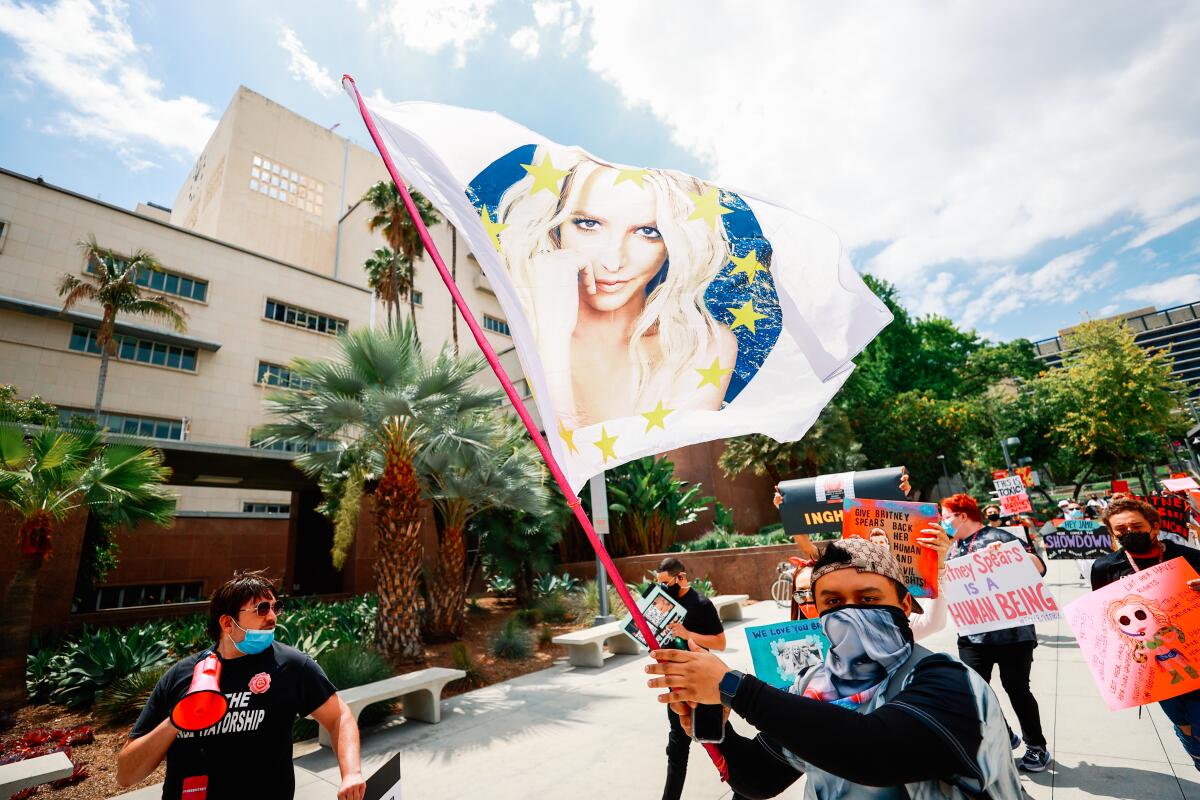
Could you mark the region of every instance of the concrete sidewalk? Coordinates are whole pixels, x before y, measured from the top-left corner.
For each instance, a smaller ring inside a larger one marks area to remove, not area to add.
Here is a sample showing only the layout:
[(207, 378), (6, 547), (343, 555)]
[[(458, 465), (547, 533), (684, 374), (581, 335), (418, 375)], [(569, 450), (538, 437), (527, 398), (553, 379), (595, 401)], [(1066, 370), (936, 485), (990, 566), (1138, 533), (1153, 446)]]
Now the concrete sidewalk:
[[(666, 714), (645, 684), (644, 656), (613, 656), (602, 669), (575, 669), (564, 664), (457, 697), (445, 702), (443, 723), (434, 725), (398, 720), (366, 734), (363, 741), (363, 768), (368, 775), (396, 752), (402, 752), (403, 796), (412, 800), (480, 796), (491, 800), (595, 794), (613, 797), (658, 797), (665, 774)], [(1065, 622), (1040, 626), (1032, 680), (1054, 761), (1048, 772), (1021, 779), (1030, 796), (1038, 800), (1090, 797), (1171, 800), (1200, 800), (1200, 778), (1158, 707), (1113, 713), (1104, 706)], [(298, 747), (296, 797), (305, 800), (334, 799), (339, 778), (336, 763), (330, 752), (307, 745)], [(741, 627), (786, 619), (786, 609), (760, 602), (746, 608), (746, 620), (727, 629), (730, 648), (721, 656), (732, 666), (750, 672), (750, 661)], [(731, 794), (699, 747), (694, 747), (684, 798), (729, 798)], [(1062, 605), (1083, 593), (1072, 562), (1051, 562), (1050, 586)], [(923, 643), (933, 649), (954, 652), (955, 632), (946, 630)], [(160, 796), (156, 786), (122, 797), (140, 800)], [(993, 680), (1011, 721), (1016, 722), (996, 676)], [(780, 797), (802, 798), (802, 782)], [(749, 726), (735, 719), (735, 725), (745, 733)]]

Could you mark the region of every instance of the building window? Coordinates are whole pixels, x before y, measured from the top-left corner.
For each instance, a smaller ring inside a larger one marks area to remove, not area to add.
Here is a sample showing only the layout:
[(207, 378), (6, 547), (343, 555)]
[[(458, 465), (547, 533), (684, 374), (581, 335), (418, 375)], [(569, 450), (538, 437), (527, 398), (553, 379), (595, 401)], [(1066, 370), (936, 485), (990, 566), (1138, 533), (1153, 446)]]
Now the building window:
[(324, 452), (337, 448), (338, 444), (336, 440), (321, 439), (313, 443), (300, 442), (289, 440), (276, 441), (270, 444), (264, 444), (262, 440), (251, 436), (250, 446), (255, 448), (285, 452), (305, 453), (310, 452)]
[(413, 303), (417, 306), (423, 306), (423, 292), (414, 289), (411, 290)]
[[(197, 349), (173, 345), (122, 334), (115, 334), (114, 339), (117, 350), (116, 357), (120, 360), (137, 362), (191, 372), (197, 372)], [(74, 325), (69, 342), (69, 349), (76, 351), (99, 355), (101, 351), (97, 341), (97, 330), (81, 325)]]
[(258, 364), (257, 383), (261, 385), (295, 389), (311, 389), (313, 385), (311, 381), (297, 376), (288, 367), (261, 361)]
[(202, 581), (139, 585), (119, 587), (103, 587), (92, 590), (91, 595), (83, 604), (83, 609), (100, 610), (185, 602), (198, 602), (204, 600)]
[(10, 224), (4, 220), (0, 220), (0, 251), (3, 250), (5, 240)]
[[(139, 268), (134, 277), (134, 282), (139, 286), (146, 287), (156, 291), (200, 302), (206, 302), (208, 282), (203, 280), (186, 276), (182, 274), (168, 270), (154, 270)], [(95, 261), (90, 258), (85, 267), (86, 273), (95, 274)]]
[(511, 336), (511, 332), (508, 324), (503, 320), (484, 314), (483, 321), (483, 325), (484, 329), (489, 331), (507, 336)]
[(268, 514), (290, 514), (290, 503), (285, 503), (243, 502), (243, 513)]
[(299, 208), (310, 214), (319, 216), (323, 214), (323, 184), (310, 177), (301, 174), (277, 161), (273, 161), (261, 155), (253, 155), (249, 175), (249, 189), (253, 192), (258, 192), (295, 208)]
[[(99, 421), (100, 427), (105, 428), (114, 433), (160, 439), (183, 440), (185, 427), (182, 419), (174, 419), (128, 414), (102, 412)], [(67, 425), (74, 417), (85, 417), (90, 420), (94, 418), (91, 409), (65, 407), (59, 409), (60, 424)]]
[(340, 319), (286, 304), (272, 299), (266, 299), (264, 318), (272, 320), (318, 332), (335, 335), (344, 331), (348, 324), (346, 320)]

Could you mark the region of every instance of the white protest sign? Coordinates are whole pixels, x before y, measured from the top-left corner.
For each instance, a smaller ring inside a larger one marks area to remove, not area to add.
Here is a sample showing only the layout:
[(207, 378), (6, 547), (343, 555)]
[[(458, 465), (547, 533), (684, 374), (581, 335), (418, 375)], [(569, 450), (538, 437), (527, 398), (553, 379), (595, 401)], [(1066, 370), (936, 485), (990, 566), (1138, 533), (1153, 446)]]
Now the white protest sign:
[(1032, 507), (1022, 479), (1019, 475), (994, 479), (993, 483), (1000, 501), (1002, 516), (1011, 516), (1022, 513), (1032, 513)]
[(1034, 560), (1019, 542), (1009, 542), (998, 548), (985, 548), (946, 562), (946, 573), (941, 586), (947, 605), (947, 609), (961, 635), (974, 634), (1049, 621), (1061, 617), (1056, 601), (1047, 589), (1035, 566)]

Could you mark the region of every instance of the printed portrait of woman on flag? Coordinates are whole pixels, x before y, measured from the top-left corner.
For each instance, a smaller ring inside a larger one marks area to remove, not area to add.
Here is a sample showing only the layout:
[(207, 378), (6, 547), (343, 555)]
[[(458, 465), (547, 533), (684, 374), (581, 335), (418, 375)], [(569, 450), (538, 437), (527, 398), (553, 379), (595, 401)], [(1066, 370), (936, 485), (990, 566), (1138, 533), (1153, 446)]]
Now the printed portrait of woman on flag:
[[(730, 262), (730, 246), (718, 212), (697, 217), (698, 199), (709, 195), (716, 207), (717, 188), (683, 174), (657, 169), (625, 169), (598, 161), (578, 149), (538, 147), (526, 177), (512, 185), (502, 196), (496, 210), (499, 249), (537, 341), (555, 410), (568, 427), (582, 427), (649, 411), (662, 403), (675, 410), (720, 410), (738, 354), (738, 340), (727, 325), (715, 319), (704, 298), (710, 284)], [(711, 367), (715, 380), (700, 381), (696, 369)]]

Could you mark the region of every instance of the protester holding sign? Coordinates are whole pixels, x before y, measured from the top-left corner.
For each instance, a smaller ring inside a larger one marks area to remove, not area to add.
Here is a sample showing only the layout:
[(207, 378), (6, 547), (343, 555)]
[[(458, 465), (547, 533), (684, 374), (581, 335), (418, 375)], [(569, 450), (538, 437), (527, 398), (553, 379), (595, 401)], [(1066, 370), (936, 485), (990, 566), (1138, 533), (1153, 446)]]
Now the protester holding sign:
[[(1051, 759), (1042, 729), (1038, 704), (1029, 687), (1029, 677), (1037, 640), (1034, 625), (1020, 625), (990, 632), (961, 635), (958, 640), (959, 657), (989, 683), (994, 668), (999, 668), (1001, 682), (1016, 713), (1027, 749), (1021, 760), (1021, 768), (1033, 772), (1045, 771)], [(957, 494), (943, 501), (942, 523), (953, 536), (949, 558), (958, 558), (988, 547), (998, 548), (1009, 542), (1020, 542), (1013, 534), (984, 524), (977, 502), (969, 495)], [(1045, 574), (1045, 565), (1027, 542), (1021, 542), (1023, 548), (1030, 556), (1039, 574)]]
[[(1116, 552), (1094, 560), (1091, 573), (1091, 583), (1094, 591), (1128, 576), (1176, 558), (1183, 558), (1195, 571), (1200, 572), (1200, 550), (1160, 539), (1160, 518), (1157, 510), (1150, 504), (1132, 497), (1123, 497), (1109, 502), (1102, 519), (1120, 547)], [(1176, 734), (1200, 771), (1200, 691), (1193, 692), (1161, 701), (1160, 706), (1176, 728)], [(1161, 662), (1169, 659), (1170, 652), (1160, 652), (1153, 656)], [(1193, 580), (1188, 585), (1192, 590), (1200, 591), (1200, 581)]]
[(701, 651), (660, 650), (650, 654), (659, 662), (647, 667), (650, 686), (671, 689), (658, 697), (678, 710), (685, 727), (690, 726), (689, 703), (723, 703), (761, 732), (753, 739), (741, 737), (727, 722), (724, 741), (718, 746), (728, 765), (730, 786), (739, 794), (756, 798), (774, 797), (806, 774), (805, 799), (910, 797), (925, 800), (989, 797), (993, 800), (1017, 800), (1023, 796), (999, 702), (987, 683), (949, 654), (934, 654), (914, 642), (907, 616), (915, 604), (903, 585), (900, 567), (885, 547), (860, 538), (831, 542), (813, 569), (816, 602), (830, 647), (821, 666), (810, 671), (786, 691), (727, 667), (717, 656)]

